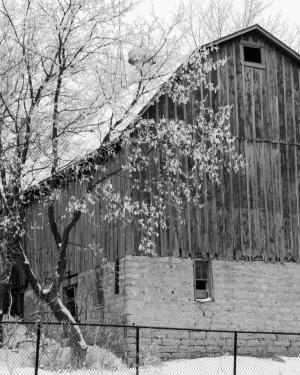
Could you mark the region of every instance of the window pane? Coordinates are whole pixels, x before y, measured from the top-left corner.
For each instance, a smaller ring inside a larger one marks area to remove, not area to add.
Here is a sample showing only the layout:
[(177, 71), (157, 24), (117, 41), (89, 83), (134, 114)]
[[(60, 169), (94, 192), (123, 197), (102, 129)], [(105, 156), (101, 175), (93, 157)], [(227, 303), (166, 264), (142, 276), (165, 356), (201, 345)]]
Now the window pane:
[(200, 271), (201, 273), (202, 267), (200, 262), (196, 262), (195, 267), (196, 271)]
[(196, 290), (206, 290), (207, 281), (200, 280), (196, 280)]
[(202, 274), (201, 270), (197, 270), (196, 268), (195, 277), (197, 279), (202, 279)]
[(196, 277), (194, 278), (198, 279), (207, 280), (208, 278), (208, 272), (206, 271), (197, 271), (196, 269)]
[(195, 266), (195, 278), (198, 279), (203, 279), (207, 280), (208, 278), (208, 267), (209, 265), (207, 261), (196, 261)]

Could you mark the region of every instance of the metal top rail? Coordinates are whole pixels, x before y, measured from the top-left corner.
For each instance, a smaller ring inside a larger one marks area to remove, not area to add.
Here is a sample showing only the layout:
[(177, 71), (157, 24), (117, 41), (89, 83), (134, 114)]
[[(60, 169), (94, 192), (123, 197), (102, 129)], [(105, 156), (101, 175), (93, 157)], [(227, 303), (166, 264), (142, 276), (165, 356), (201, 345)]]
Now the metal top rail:
[[(262, 331), (256, 330), (258, 331), (250, 330), (227, 330), (215, 329), (193, 328), (174, 327), (156, 326), (149, 326), (139, 325), (131, 324), (133, 325), (123, 324), (116, 324), (94, 323), (74, 323), (73, 325), (83, 326), (100, 327), (130, 328), (129, 329), (135, 328), (144, 329), (170, 330), (179, 331), (204, 332), (227, 333), (232, 333), (232, 334), (236, 333), (247, 334), (269, 334), (292, 335), (300, 335), (300, 332), (276, 331)], [(37, 321), (39, 322), (14, 321), (10, 322), (8, 321), (4, 321), (0, 323), (1, 324), (14, 324), (33, 325), (37, 324), (48, 325), (62, 325), (64, 322), (43, 322)], [(68, 325), (72, 325), (69, 322)]]

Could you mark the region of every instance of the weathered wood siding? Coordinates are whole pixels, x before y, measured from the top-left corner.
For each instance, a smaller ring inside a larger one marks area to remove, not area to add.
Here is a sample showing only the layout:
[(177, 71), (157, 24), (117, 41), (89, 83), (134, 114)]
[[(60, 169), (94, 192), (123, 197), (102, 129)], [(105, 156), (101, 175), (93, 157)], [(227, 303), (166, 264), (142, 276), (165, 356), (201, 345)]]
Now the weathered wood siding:
[[(83, 214), (70, 234), (67, 252), (67, 271), (72, 275), (99, 266), (100, 258), (95, 251), (95, 247), (104, 249), (104, 256), (110, 260), (122, 257), (126, 254), (130, 254), (134, 246), (134, 237), (132, 228), (129, 226), (125, 227), (115, 224), (110, 224), (103, 220), (102, 216), (103, 206), (103, 202), (101, 201), (95, 205), (95, 211), (93, 216)], [(55, 269), (58, 256), (54, 239), (51, 233), (48, 221), (47, 210), (43, 203), (35, 201), (26, 209), (26, 219), (27, 231), (25, 243), (27, 253), (36, 274), (43, 278), (50, 277)], [(61, 234), (64, 227), (70, 220), (67, 212), (68, 202), (71, 196), (79, 197), (86, 193), (85, 184), (78, 181), (74, 181), (67, 184), (65, 188), (61, 191), (60, 199), (56, 201), (55, 208), (55, 215)], [(131, 187), (130, 180), (119, 175), (112, 176), (112, 182), (116, 190), (131, 194)], [(115, 159), (107, 162), (107, 167), (109, 171), (118, 169), (122, 158), (122, 152)]]
[[(208, 182), (204, 208), (200, 209), (188, 204), (186, 208), (187, 221), (186, 225), (179, 225), (171, 208), (169, 212), (169, 227), (165, 230), (161, 230), (157, 245), (158, 254), (164, 256), (206, 256), (225, 259), (260, 259), (268, 261), (298, 261), (300, 249), (300, 205), (299, 201), (300, 155), (300, 96), (299, 65), (275, 46), (252, 32), (243, 38), (264, 43), (264, 69), (241, 65), (240, 39), (236, 38), (222, 44), (218, 53), (219, 57), (226, 58), (227, 62), (218, 72), (212, 75), (212, 80), (219, 85), (220, 89), (217, 94), (209, 94), (208, 99), (212, 105), (229, 104), (233, 106), (231, 123), (232, 131), (237, 136), (236, 147), (245, 156), (246, 168), (235, 175), (232, 171), (223, 173), (220, 185), (211, 186)], [(101, 201), (92, 218), (83, 215), (70, 236), (70, 244), (68, 250), (68, 270), (72, 274), (95, 267), (99, 261), (91, 249), (87, 248), (88, 244), (98, 244), (110, 260), (137, 252), (140, 237), (132, 224), (124, 228), (120, 225), (106, 223), (101, 219)], [(55, 247), (51, 236), (46, 213), (41, 204), (35, 202), (27, 211), (28, 235), (26, 245), (29, 256), (32, 260), (36, 271), (43, 277), (52, 272), (56, 259)], [(192, 120), (194, 109), (191, 101), (185, 106), (175, 105), (165, 98), (161, 98), (159, 103), (152, 106), (147, 110), (144, 116), (158, 120), (162, 116), (173, 118)], [(79, 194), (83, 187), (77, 182), (71, 182), (62, 193), (61, 203), (57, 207), (57, 217), (63, 216), (68, 197)], [(130, 181), (118, 175), (112, 178), (115, 188), (123, 193), (131, 191)], [(122, 158), (122, 151), (115, 160), (110, 161), (107, 166), (109, 170), (117, 168)]]
[(237, 147), (244, 156), (247, 168), (237, 174), (231, 173), (224, 173), (221, 185), (211, 189), (205, 210), (205, 229), (202, 236), (205, 240), (205, 246), (211, 254), (221, 254), (226, 258), (262, 259), (271, 261), (278, 260), (299, 260), (299, 235), (299, 156), (300, 110), (299, 65), (280, 50), (252, 33), (246, 39), (264, 44), (264, 59), (265, 69), (254, 68), (241, 64), (240, 47), (240, 39), (235, 39), (223, 44), (218, 55), (227, 59), (227, 63), (218, 73), (219, 94), (219, 102), (233, 105), (232, 116), (232, 130), (237, 138)]

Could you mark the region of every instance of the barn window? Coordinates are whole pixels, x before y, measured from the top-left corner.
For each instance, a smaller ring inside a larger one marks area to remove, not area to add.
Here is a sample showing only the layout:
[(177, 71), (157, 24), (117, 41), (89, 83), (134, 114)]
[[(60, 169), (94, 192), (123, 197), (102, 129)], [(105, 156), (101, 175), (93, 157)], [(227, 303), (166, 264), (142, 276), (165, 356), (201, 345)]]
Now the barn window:
[(194, 277), (195, 299), (198, 300), (211, 300), (212, 295), (211, 290), (212, 292), (212, 280), (211, 261), (209, 260), (196, 259), (194, 262)]
[(252, 43), (242, 42), (241, 45), (241, 60), (243, 65), (245, 65), (260, 68), (264, 68), (264, 51), (263, 46), (258, 44)]
[(261, 64), (261, 49), (258, 47), (256, 47), (244, 46), (244, 60), (248, 62), (251, 62)]
[(116, 259), (115, 262), (115, 294), (119, 294), (119, 273), (120, 269), (119, 268), (119, 259)]

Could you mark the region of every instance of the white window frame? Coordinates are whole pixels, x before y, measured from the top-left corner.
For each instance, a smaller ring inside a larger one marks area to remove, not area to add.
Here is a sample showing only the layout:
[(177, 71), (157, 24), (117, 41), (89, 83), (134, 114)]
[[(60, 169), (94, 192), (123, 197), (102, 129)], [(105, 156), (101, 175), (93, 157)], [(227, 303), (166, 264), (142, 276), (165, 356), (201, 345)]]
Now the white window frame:
[[(207, 259), (201, 259), (198, 258), (194, 259), (194, 296), (196, 301), (202, 302), (206, 302), (213, 301), (212, 290), (212, 264), (211, 260)], [(198, 263), (207, 264), (207, 278), (197, 278), (196, 265)], [(197, 281), (201, 281), (206, 283), (205, 289), (203, 289), (197, 288)]]

